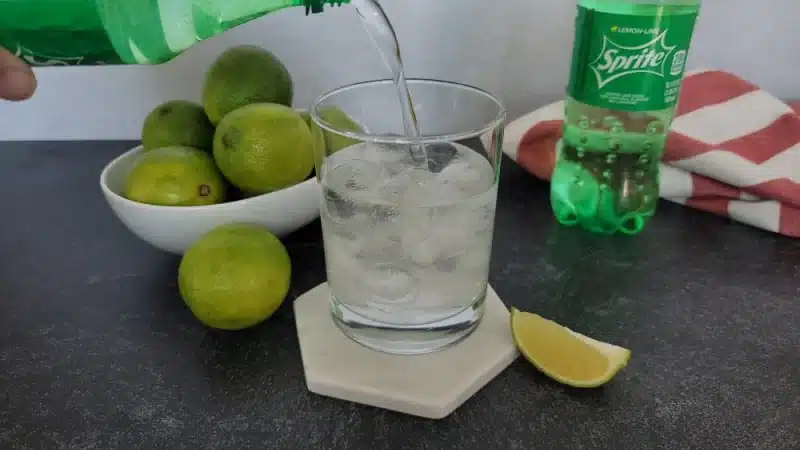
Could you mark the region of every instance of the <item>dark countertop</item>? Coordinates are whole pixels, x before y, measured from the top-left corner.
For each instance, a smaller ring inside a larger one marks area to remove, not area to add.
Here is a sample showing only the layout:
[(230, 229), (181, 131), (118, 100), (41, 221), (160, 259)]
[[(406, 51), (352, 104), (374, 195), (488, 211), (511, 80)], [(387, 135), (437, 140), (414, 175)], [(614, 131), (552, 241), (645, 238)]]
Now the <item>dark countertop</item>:
[[(131, 145), (123, 142), (72, 143), (0, 143), (0, 181), (5, 186), (0, 240), (0, 449), (434, 449), (765, 449), (800, 449), (800, 242), (666, 202), (644, 233), (637, 237), (603, 238), (556, 226), (548, 208), (547, 187), (508, 161), (504, 162), (491, 275), (493, 287), (508, 304), (537, 312), (586, 334), (633, 349), (629, 366), (602, 390), (571, 390), (548, 380), (520, 359), (444, 421), (430, 421), (314, 395), (306, 391), (290, 301), (269, 321), (254, 329), (232, 334), (205, 330), (184, 307), (175, 285), (178, 258), (153, 249), (127, 231), (106, 206), (97, 182), (102, 165)], [(292, 298), (325, 280), (319, 225), (317, 221), (285, 240), (294, 264)]]

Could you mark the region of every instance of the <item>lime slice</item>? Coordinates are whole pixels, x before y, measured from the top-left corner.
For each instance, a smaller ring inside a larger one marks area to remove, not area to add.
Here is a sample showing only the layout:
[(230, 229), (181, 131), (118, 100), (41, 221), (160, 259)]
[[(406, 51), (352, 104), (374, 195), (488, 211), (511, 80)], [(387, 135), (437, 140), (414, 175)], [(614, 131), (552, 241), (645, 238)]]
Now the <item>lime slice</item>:
[(598, 387), (606, 383), (627, 364), (631, 354), (630, 350), (611, 344), (595, 340), (535, 314), (521, 311), (512, 308), (511, 315), (512, 334), (516, 345), (525, 358), (546, 375), (559, 382), (573, 387), (586, 388)]

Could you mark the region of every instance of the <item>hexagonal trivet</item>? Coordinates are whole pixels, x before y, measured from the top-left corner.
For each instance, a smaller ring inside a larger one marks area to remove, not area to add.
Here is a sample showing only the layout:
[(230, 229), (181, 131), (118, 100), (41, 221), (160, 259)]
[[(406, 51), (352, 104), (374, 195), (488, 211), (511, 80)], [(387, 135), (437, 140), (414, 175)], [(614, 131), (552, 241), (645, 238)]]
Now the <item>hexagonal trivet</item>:
[(327, 283), (323, 283), (295, 300), (294, 307), (298, 335), (308, 389), (317, 394), (433, 419), (444, 418), (452, 412), (513, 362), (518, 355), (510, 333), (509, 312), (492, 288), (488, 289), (484, 318), (473, 333), (460, 343), (440, 351), (423, 355), (405, 356), (391, 355), (369, 349), (351, 340), (336, 327), (330, 314), (329, 289)]

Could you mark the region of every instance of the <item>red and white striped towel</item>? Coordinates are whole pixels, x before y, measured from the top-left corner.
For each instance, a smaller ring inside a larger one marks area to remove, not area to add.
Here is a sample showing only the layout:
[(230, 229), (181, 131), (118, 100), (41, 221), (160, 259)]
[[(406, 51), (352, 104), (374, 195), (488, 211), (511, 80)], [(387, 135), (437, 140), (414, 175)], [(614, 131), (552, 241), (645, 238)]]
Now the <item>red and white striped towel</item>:
[[(660, 196), (665, 199), (734, 219), (756, 227), (794, 237), (800, 237), (800, 103), (786, 104), (754, 85), (730, 73), (714, 70), (702, 70), (689, 73), (684, 79), (677, 112), (666, 145), (662, 162)], [(555, 145), (562, 134), (563, 102), (556, 102), (523, 116), (508, 124), (504, 137), (504, 152), (522, 166), (541, 179), (549, 180), (553, 170)]]

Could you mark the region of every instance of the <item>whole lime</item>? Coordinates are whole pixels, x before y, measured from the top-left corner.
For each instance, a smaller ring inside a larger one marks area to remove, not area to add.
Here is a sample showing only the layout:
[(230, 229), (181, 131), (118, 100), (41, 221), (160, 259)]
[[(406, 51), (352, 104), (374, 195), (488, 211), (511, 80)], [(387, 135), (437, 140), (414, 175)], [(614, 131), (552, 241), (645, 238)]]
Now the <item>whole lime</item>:
[(193, 102), (182, 100), (173, 100), (161, 104), (151, 111), (143, 122), (141, 141), (145, 151), (168, 146), (187, 146), (210, 151), (213, 139), (214, 128), (200, 105)]
[(189, 147), (173, 146), (155, 149), (141, 154), (134, 164), (125, 181), (122, 194), (127, 199), (141, 203), (163, 206), (196, 206), (217, 204), (225, 201), (227, 189), (225, 181), (216, 166), (212, 158), (207, 152)]
[(291, 265), (288, 253), (278, 238), (262, 227), (248, 224), (232, 224), (219, 227), (200, 237), (184, 254), (178, 270), (179, 291), (184, 301), (196, 318), (209, 327), (227, 330), (239, 330), (253, 326), (269, 318), (280, 307), (288, 292), (291, 276)]
[[(334, 106), (324, 107), (319, 109), (318, 113), (321, 119), (335, 129), (343, 131), (359, 132), (363, 132), (361, 126), (357, 123), (347, 114), (339, 108)], [(323, 133), (327, 148), (327, 153), (330, 154), (347, 147), (360, 143), (360, 141), (328, 131), (324, 131)], [(317, 127), (315, 123), (313, 127)]]
[(308, 177), (314, 165), (314, 139), (311, 131), (299, 113), (292, 109), (283, 105), (267, 103), (256, 103), (238, 109), (228, 114), (219, 124), (215, 133), (213, 148), (214, 159), (221, 172), (229, 182), (247, 194), (256, 195), (270, 192), (288, 187), (303, 181)]
[(206, 113), (213, 124), (218, 124), (226, 114), (251, 103), (274, 103), (291, 106), (293, 98), (293, 85), (291, 77), (287, 69), (280, 60), (269, 51), (253, 45), (243, 45), (228, 49), (214, 61), (206, 75), (202, 91), (202, 102)]
[(313, 140), (314, 140), (315, 152), (317, 148), (321, 151), (325, 145), (325, 137), (322, 129), (314, 123), (311, 117), (310, 113), (304, 111), (298, 113), (304, 120), (311, 131)]

